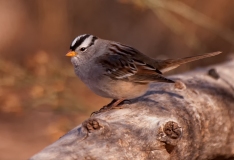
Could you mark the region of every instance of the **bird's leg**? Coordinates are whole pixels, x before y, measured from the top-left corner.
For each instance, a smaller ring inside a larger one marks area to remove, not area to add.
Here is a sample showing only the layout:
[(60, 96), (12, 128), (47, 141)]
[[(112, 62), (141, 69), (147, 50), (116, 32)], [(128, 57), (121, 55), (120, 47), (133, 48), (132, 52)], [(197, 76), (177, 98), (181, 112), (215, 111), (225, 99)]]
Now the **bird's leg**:
[(92, 117), (92, 115), (100, 113), (108, 110), (116, 108), (120, 108), (118, 105), (126, 99), (120, 99), (116, 100), (118, 99), (113, 99), (109, 104), (104, 106), (98, 111), (93, 112), (91, 115)]

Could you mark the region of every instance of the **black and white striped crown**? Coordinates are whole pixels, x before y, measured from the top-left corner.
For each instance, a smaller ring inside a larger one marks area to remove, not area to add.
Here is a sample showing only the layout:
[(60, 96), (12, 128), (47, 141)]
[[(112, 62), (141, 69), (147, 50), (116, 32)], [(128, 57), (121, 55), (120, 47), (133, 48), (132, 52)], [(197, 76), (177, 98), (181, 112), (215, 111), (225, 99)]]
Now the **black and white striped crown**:
[(70, 46), (70, 49), (73, 51), (80, 46), (81, 47), (87, 48), (93, 45), (95, 41), (97, 38), (97, 37), (92, 35), (86, 34), (82, 34), (84, 35), (81, 35), (75, 38), (72, 42)]

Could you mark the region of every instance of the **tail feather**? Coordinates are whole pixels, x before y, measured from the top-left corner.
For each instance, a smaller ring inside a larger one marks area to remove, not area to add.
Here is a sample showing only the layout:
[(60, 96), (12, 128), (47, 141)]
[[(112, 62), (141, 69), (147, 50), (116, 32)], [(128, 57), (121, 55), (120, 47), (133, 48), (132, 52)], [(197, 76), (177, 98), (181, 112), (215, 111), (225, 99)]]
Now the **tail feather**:
[(164, 73), (173, 69), (176, 68), (182, 64), (183, 64), (194, 61), (201, 59), (210, 57), (215, 56), (223, 52), (218, 51), (217, 52), (207, 53), (208, 54), (194, 56), (188, 57), (177, 59), (171, 59), (159, 61), (157, 61), (157, 69), (163, 73)]

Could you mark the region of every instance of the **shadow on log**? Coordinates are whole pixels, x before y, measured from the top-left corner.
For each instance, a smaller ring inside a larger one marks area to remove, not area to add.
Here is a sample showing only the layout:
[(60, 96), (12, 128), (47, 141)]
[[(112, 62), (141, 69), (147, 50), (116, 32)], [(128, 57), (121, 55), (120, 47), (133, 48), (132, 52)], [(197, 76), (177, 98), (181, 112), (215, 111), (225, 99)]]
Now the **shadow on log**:
[(170, 77), (177, 82), (174, 84), (156, 83), (151, 85), (150, 90), (143, 96), (128, 102), (128, 104), (123, 104), (121, 109), (113, 109), (93, 116), (69, 132), (54, 143), (32, 157), (31, 160), (123, 160), (127, 159), (136, 160), (148, 160), (152, 159), (157, 160), (202, 160), (211, 159), (215, 160), (228, 159), (234, 159), (234, 59), (223, 64), (210, 67), (179, 75)]

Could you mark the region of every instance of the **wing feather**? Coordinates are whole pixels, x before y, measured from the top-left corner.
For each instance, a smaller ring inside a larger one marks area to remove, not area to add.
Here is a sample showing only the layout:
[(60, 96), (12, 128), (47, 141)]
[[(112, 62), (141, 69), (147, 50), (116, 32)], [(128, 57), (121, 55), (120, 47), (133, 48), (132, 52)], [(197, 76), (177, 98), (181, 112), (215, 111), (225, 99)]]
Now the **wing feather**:
[(150, 64), (147, 63), (138, 58), (141, 53), (133, 48), (123, 45), (117, 43), (111, 46), (109, 52), (98, 58), (98, 62), (104, 67), (106, 71), (105, 74), (106, 75), (114, 79), (116, 79), (138, 83), (146, 83), (155, 81), (162, 82), (167, 82), (172, 83), (173, 81), (166, 78), (162, 76), (160, 71), (156, 68)]

